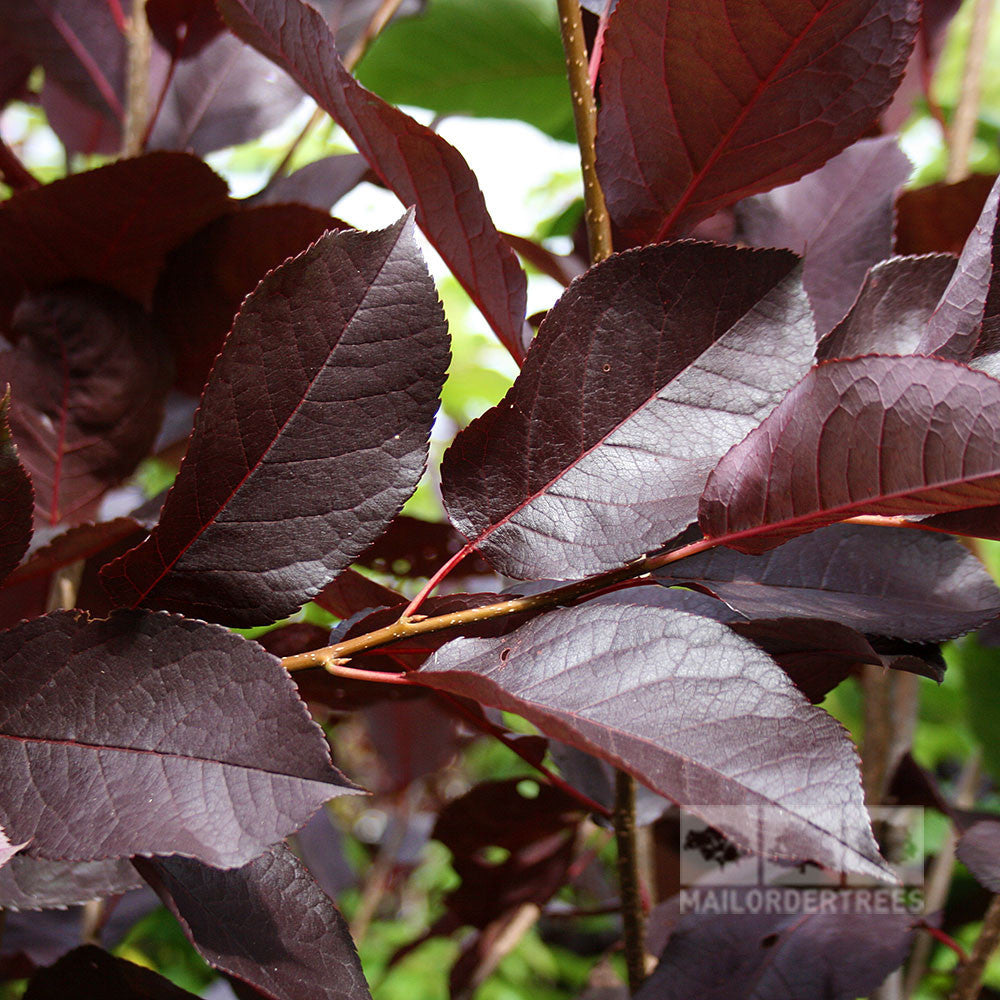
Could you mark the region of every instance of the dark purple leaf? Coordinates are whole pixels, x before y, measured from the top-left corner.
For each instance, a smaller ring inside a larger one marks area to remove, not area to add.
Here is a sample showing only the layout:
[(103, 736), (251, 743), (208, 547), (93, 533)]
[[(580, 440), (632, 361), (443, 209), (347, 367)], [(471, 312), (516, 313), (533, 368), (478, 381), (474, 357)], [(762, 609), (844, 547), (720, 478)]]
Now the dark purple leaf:
[[(863, 804), (856, 755), (837, 723), (806, 700), (780, 668), (756, 646), (712, 620), (662, 608), (590, 604), (550, 612), (500, 639), (459, 639), (443, 648), (417, 675), (422, 683), (524, 716), (546, 734), (601, 757), (743, 842), (752, 817), (781, 827), (782, 850), (788, 857), (810, 858), (840, 870), (884, 874)], [(746, 825), (735, 822), (734, 813), (745, 810)]]
[[(861, 663), (882, 664), (882, 660), (867, 639), (852, 628), (835, 622), (802, 617), (770, 619), (760, 618), (749, 621), (722, 601), (701, 592), (657, 585), (647, 585), (617, 590), (597, 598), (591, 603), (638, 604), (654, 607), (664, 607), (699, 615), (727, 624), (738, 634), (751, 640), (774, 659), (813, 703), (820, 703), (827, 693), (848, 676)], [(694, 585), (705, 586), (700, 580)]]
[(930, 514), (988, 506), (1000, 500), (1000, 436), (994, 422), (1000, 417), (1000, 382), (964, 366), (936, 358), (870, 356), (821, 364), (797, 385), (762, 424), (727, 454), (710, 476), (701, 502), (700, 521), (704, 535), (745, 552), (762, 552), (800, 534), (859, 515), (903, 515)]
[(40, 97), (40, 103), (48, 123), (64, 146), (67, 154), (100, 155), (113, 156), (119, 152), (122, 142), (121, 123), (109, 117), (78, 99), (52, 79), (47, 79), (43, 85)]
[(84, 945), (63, 956), (55, 965), (41, 970), (33, 976), (24, 995), (24, 1000), (62, 1000), (69, 996), (86, 996), (103, 1000), (196, 1000), (196, 995), (179, 988), (152, 970), (114, 956), (93, 945)]
[(32, 528), (34, 495), (31, 480), (20, 460), (11, 436), (8, 417), (10, 401), (10, 386), (0, 400), (0, 583), (16, 567), (27, 550), (32, 536)]
[(335, 224), (328, 214), (300, 205), (277, 205), (232, 211), (218, 218), (170, 254), (154, 295), (154, 313), (173, 350), (179, 388), (198, 397), (243, 301), (271, 269), (301, 252)]
[(345, 69), (338, 56), (329, 30), (319, 13), (299, 0), (219, 0), (219, 8), (234, 32), (285, 69), (341, 125), (381, 179), (408, 206), (415, 206), (419, 225), (513, 356), (519, 361), (525, 354), (524, 321), (526, 301), (526, 279), (515, 255), (496, 230), (488, 214), (477, 181), (460, 153), (441, 137), (361, 87)]
[(569, 577), (610, 568), (665, 543), (694, 520), (698, 494), (717, 459), (773, 408), (810, 365), (815, 340), (810, 310), (791, 254), (685, 242), (646, 248), (614, 256), (579, 278), (548, 313), (521, 374), (502, 402), (461, 432), (446, 455), (441, 473), (445, 504), (454, 523), (502, 573), (514, 577)]
[(5, 695), (0, 716), (0, 823), (14, 841), (30, 841), (30, 854), (53, 860), (89, 861), (151, 853), (192, 855), (222, 866), (242, 864), (300, 826), (325, 800), (357, 789), (331, 765), (323, 734), (308, 715), (279, 661), (254, 644), (216, 627), (163, 614), (126, 612), (92, 622), (77, 613), (60, 612), (22, 624), (0, 635), (0, 658)]
[(843, 320), (824, 337), (817, 348), (817, 358), (821, 360), (852, 357), (868, 353), (905, 354), (915, 352), (955, 270), (956, 262), (952, 256), (939, 255), (918, 257), (894, 257), (876, 264), (867, 274), (857, 300)]
[(256, 641), (272, 654), (280, 658), (328, 645), (329, 630), (320, 626), (301, 622), (295, 622), (271, 630), (259, 637)]
[(150, 538), (106, 570), (102, 579), (120, 604), (160, 607), (232, 625), (264, 625), (286, 616), (313, 598), (382, 532), (417, 485), (426, 461), (428, 439), (449, 357), (446, 323), (436, 292), (414, 241), (412, 221), (407, 219), (379, 233), (331, 232), (297, 257), (270, 273), (243, 305), (204, 394), (186, 459)]
[(881, 659), (863, 635), (848, 627), (835, 622), (810, 619), (787, 618), (773, 620), (761, 619), (748, 622), (735, 622), (730, 625), (736, 633), (752, 641), (770, 655), (790, 677), (800, 691), (814, 704), (822, 702), (826, 695), (863, 664), (881, 665)]
[(367, 162), (360, 154), (339, 154), (317, 160), (277, 180), (252, 200), (256, 204), (268, 204), (294, 202), (305, 204), (327, 212), (345, 195), (355, 188), (365, 177), (369, 170)]
[(346, 857), (345, 849), (347, 838), (327, 809), (321, 809), (294, 836), (295, 850), (325, 893), (335, 899), (345, 890), (357, 886), (359, 879), (355, 869)]
[(803, 283), (811, 301), (819, 335), (831, 329), (846, 314), (858, 292), (868, 268), (890, 255), (892, 247), (894, 197), (911, 172), (911, 165), (893, 137), (885, 136), (856, 142), (820, 168), (794, 183), (740, 202), (736, 208), (742, 240), (753, 245), (787, 247), (804, 257)]
[(380, 765), (381, 779), (376, 791), (393, 794), (404, 790), (415, 781), (444, 767), (455, 757), (463, 742), (457, 731), (454, 717), (446, 713), (432, 697), (378, 702), (363, 709), (363, 718)]
[[(452, 866), (463, 882), (446, 897), (446, 903), (462, 922), (481, 929), (506, 912), (528, 902), (544, 904), (563, 883), (574, 852), (573, 834), (582, 816), (578, 801), (552, 785), (540, 784), (534, 797), (522, 795), (518, 778), (504, 781), (483, 782), (446, 806), (440, 814), (431, 835), (450, 849)], [(490, 847), (499, 847), (510, 853), (500, 862), (483, 853)]]
[(17, 624), (22, 620), (36, 617), (47, 611), (49, 591), (49, 581), (46, 577), (12, 583), (8, 581), (0, 592), (0, 628), (7, 628)]
[[(227, 33), (209, 42), (197, 55), (178, 64), (148, 142), (151, 149), (181, 149), (204, 155), (212, 151), (258, 138), (266, 131), (283, 123), (302, 100), (301, 88), (271, 62)], [(160, 67), (160, 73), (167, 73), (166, 65)]]
[(237, 870), (221, 871), (191, 860), (180, 858), (136, 861), (136, 865), (180, 922), (196, 949), (210, 964), (259, 990), (268, 1000), (370, 1000), (370, 995), (348, 927), (337, 909), (301, 863), (284, 845), (278, 844)]
[(872, 646), (880, 656), (884, 665), (890, 669), (900, 670), (931, 679), (939, 684), (943, 682), (946, 671), (946, 664), (938, 644), (930, 643), (914, 643), (877, 637), (871, 637)]
[(724, 890), (743, 913), (688, 913), (681, 917), (661, 956), (659, 965), (635, 996), (635, 1000), (759, 1000), (799, 1000), (804, 997), (843, 1000), (869, 995), (906, 958), (917, 916), (907, 912), (873, 912), (870, 890), (841, 890), (833, 901), (834, 911), (793, 909), (790, 913), (753, 912), (751, 893), (762, 890), (738, 888)]
[(0, 306), (10, 311), (23, 289), (37, 290), (75, 279), (86, 279), (109, 286), (147, 305), (167, 253), (230, 207), (225, 182), (200, 160), (180, 153), (159, 153), (113, 163), (95, 170), (71, 175), (39, 188), (19, 192), (0, 205)]
[(961, 253), (981, 214), (986, 200), (997, 178), (993, 175), (975, 174), (957, 182), (935, 184), (903, 191), (896, 202), (895, 249), (898, 254), (913, 255), (943, 252), (957, 255)]
[(373, 608), (394, 606), (406, 600), (402, 595), (384, 586), (353, 570), (347, 569), (315, 597), (315, 601), (321, 608), (342, 619), (347, 619), (364, 610)]
[(187, 59), (196, 55), (219, 34), (225, 31), (225, 25), (217, 11), (213, 0), (145, 0), (145, 13), (154, 37), (167, 53), (179, 59)]
[(33, 64), (32, 60), (22, 54), (17, 46), (4, 37), (0, 28), (0, 109), (4, 108), (10, 101), (23, 98), (26, 86)]
[(0, 380), (12, 383), (14, 391), (9, 422), (22, 459), (34, 486), (36, 524), (78, 523), (93, 517), (102, 494), (132, 472), (149, 450), (158, 430), (171, 374), (160, 339), (154, 334), (146, 314), (134, 303), (107, 289), (82, 283), (63, 286), (22, 299), (13, 316), (11, 331), (17, 346), (0, 354)]
[[(135, 537), (132, 545), (137, 544), (141, 537), (152, 525), (142, 525), (133, 516), (116, 518), (110, 521), (85, 523), (65, 530), (55, 529), (50, 541), (35, 548), (33, 543), (28, 559), (17, 568), (6, 581), (8, 585), (45, 576), (80, 559), (86, 559), (104, 552), (112, 546), (126, 539)], [(34, 542), (49, 532), (39, 531)]]
[(554, 253), (537, 241), (503, 232), (503, 237), (518, 254), (528, 263), (566, 288), (572, 281), (586, 270), (586, 263), (574, 254), (566, 255)]
[(52, 861), (21, 853), (0, 869), (0, 907), (11, 910), (36, 910), (70, 906), (126, 892), (143, 883), (129, 861), (119, 859), (82, 862)]
[(956, 851), (958, 857), (972, 873), (979, 882), (993, 893), (1000, 893), (1000, 822), (985, 820), (973, 824), (960, 838)]
[(631, 605), (640, 604), (647, 607), (662, 607), (707, 617), (719, 622), (727, 624), (743, 620), (743, 616), (720, 600), (701, 592), (676, 587), (647, 584), (618, 589), (594, 598), (587, 603), (594, 604)]
[(95, 3), (91, 0), (0, 0), (0, 38), (17, 47), (23, 55), (44, 67), (46, 74), (56, 80), (72, 94), (103, 113), (117, 119), (124, 119), (126, 60), (126, 43), (123, 23), (117, 25), (110, 2)]
[[(430, 522), (400, 514), (391, 523), (385, 533), (357, 558), (359, 564), (381, 572), (408, 578), (429, 577), (445, 562), (462, 548), (465, 540), (453, 527), (444, 523)], [(450, 581), (492, 573), (489, 565), (475, 554), (471, 554), (455, 566), (448, 576)]]
[(917, 353), (937, 355), (959, 361), (966, 361), (973, 355), (984, 314), (985, 303), (993, 278), (998, 232), (998, 204), (1000, 200), (1000, 179), (994, 185), (985, 203), (981, 214), (962, 251), (955, 273), (934, 314), (929, 321), (923, 338), (918, 346)]
[(902, 76), (917, 28), (918, 5), (907, 0), (750, 0), (733, 6), (722, 0), (696, 4), (632, 0), (612, 15), (604, 41), (597, 140), (598, 169), (612, 218), (632, 243), (658, 242), (689, 227), (742, 197), (790, 182), (814, 170), (866, 132), (889, 101)]
[(943, 535), (900, 528), (848, 525), (835, 525), (798, 538), (759, 556), (719, 547), (656, 570), (658, 580), (695, 585), (709, 591), (750, 618), (796, 617), (830, 619), (864, 632), (891, 636), (915, 642), (941, 641), (971, 631), (1000, 614), (1000, 592), (981, 562), (961, 544)]
[(916, 43), (907, 65), (903, 79), (891, 103), (881, 117), (882, 132), (897, 133), (901, 131), (910, 117), (915, 101), (922, 96), (933, 107), (931, 85), (936, 64), (945, 43), (950, 23), (961, 5), (961, 0), (920, 0), (920, 20)]

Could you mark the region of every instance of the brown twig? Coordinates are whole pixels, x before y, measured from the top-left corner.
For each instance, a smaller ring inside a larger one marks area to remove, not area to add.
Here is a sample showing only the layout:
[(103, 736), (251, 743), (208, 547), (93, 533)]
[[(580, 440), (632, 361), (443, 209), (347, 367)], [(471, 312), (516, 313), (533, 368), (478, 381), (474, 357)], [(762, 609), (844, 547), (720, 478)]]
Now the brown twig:
[(411, 810), (410, 797), (404, 792), (402, 796), (402, 808), (397, 810), (395, 824), (389, 827), (367, 874), (358, 905), (349, 927), (351, 936), (359, 946), (366, 935), (380, 903), (384, 897), (389, 885), (389, 880), (396, 865), (399, 853), (404, 841)]
[(613, 253), (610, 222), (603, 193), (597, 176), (595, 147), (597, 114), (595, 100), (589, 77), (588, 61), (579, 0), (558, 0), (562, 38), (569, 80), (584, 182), (585, 216), (592, 263), (599, 263)]
[[(946, 901), (953, 876), (955, 856), (958, 837), (954, 822), (952, 822), (927, 874), (924, 889), (924, 912), (930, 914), (942, 909)], [(933, 943), (930, 932), (919, 935), (916, 939), (906, 972), (903, 994), (908, 999), (915, 993), (926, 970)], [(975, 803), (975, 790), (979, 780), (981, 755), (977, 749), (966, 761), (958, 779), (953, 800), (954, 806), (960, 809), (969, 809)]]
[(644, 981), (645, 971), (644, 919), (638, 872), (638, 856), (636, 832), (635, 783), (631, 776), (621, 771), (616, 771), (614, 823), (617, 852), (617, 866), (623, 923), (625, 956), (629, 988), (631, 993), (636, 993)]
[(152, 46), (151, 30), (145, 12), (145, 0), (136, 0), (127, 23), (127, 35), (126, 106), (122, 137), (122, 156), (135, 156), (142, 152), (147, 129), (149, 72)]
[[(597, 112), (591, 80), (579, 0), (558, 0), (563, 46), (569, 81), (583, 177), (586, 223), (591, 261), (594, 265), (608, 258), (613, 252), (611, 225), (596, 166), (596, 136)], [(615, 805), (613, 813), (624, 942), (629, 987), (632, 994), (639, 990), (645, 976), (644, 920), (639, 883), (635, 804), (635, 778), (619, 769), (615, 777)]]
[[(537, 612), (571, 604), (615, 584), (645, 576), (655, 570), (731, 541), (735, 536), (720, 538), (704, 538), (670, 551), (640, 558), (615, 569), (539, 594), (511, 599), (444, 615), (402, 619), (389, 626), (332, 645), (283, 658), (282, 665), (289, 671), (328, 666), (332, 663), (348, 659), (358, 654), (418, 635), (432, 633), (516, 614)], [(921, 524), (890, 517), (865, 516), (847, 520), (843, 523), (860, 523), (886, 526), (905, 526), (920, 530)]]
[(71, 609), (76, 606), (77, 595), (83, 572), (85, 560), (80, 559), (58, 569), (51, 577), (46, 604), (46, 612)]
[(969, 154), (976, 131), (982, 85), (982, 75), (991, 19), (995, 0), (977, 0), (974, 7), (959, 100), (951, 126), (951, 141), (946, 179), (950, 184), (964, 179), (969, 173)]
[(350, 71), (354, 70), (363, 57), (374, 40), (396, 14), (403, 0), (383, 0), (374, 13), (363, 32), (355, 41), (343, 59), (344, 66)]
[(912, 741), (918, 706), (918, 678), (912, 674), (871, 665), (864, 668), (863, 683), (865, 698), (865, 724), (862, 753), (864, 787), (867, 801), (873, 804), (882, 802), (894, 769)]
[(948, 1000), (974, 1000), (979, 994), (979, 990), (986, 965), (1000, 942), (1000, 895), (993, 895), (985, 915), (981, 931), (973, 947), (969, 961), (960, 967), (953, 990)]

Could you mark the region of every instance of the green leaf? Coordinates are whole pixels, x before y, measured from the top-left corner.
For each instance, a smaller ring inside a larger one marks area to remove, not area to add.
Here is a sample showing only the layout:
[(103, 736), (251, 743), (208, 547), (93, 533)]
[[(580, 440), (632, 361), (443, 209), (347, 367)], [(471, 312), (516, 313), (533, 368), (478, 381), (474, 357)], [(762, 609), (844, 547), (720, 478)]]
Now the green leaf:
[(573, 140), (572, 107), (565, 72), (556, 4), (549, 0), (432, 0), (423, 16), (399, 20), (380, 35), (358, 68), (358, 80), (390, 102), (422, 107), (440, 113), (523, 120), (560, 139)]

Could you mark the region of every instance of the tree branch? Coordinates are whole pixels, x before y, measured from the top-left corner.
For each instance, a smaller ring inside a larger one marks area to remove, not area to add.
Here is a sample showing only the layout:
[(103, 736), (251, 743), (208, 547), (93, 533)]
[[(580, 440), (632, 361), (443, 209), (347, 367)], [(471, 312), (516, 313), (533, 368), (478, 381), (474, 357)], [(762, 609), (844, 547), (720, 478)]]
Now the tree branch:
[(954, 988), (948, 1000), (974, 1000), (979, 994), (979, 989), (987, 963), (1000, 942), (1000, 895), (993, 895), (985, 915), (981, 932), (975, 943), (969, 960), (958, 972)]
[(122, 135), (122, 155), (127, 157), (141, 154), (147, 131), (149, 73), (152, 42), (151, 30), (145, 13), (145, 0), (136, 0), (127, 23), (127, 82), (125, 118)]
[(946, 179), (950, 184), (961, 180), (969, 174), (968, 160), (977, 125), (982, 83), (982, 74), (989, 33), (990, 22), (995, 0), (976, 0), (973, 16), (959, 101), (951, 126), (951, 144)]
[(608, 258), (613, 251), (610, 221), (597, 173), (595, 147), (597, 111), (589, 76), (587, 55), (579, 0), (558, 0), (563, 44), (570, 85), (584, 183), (585, 215), (592, 264)]

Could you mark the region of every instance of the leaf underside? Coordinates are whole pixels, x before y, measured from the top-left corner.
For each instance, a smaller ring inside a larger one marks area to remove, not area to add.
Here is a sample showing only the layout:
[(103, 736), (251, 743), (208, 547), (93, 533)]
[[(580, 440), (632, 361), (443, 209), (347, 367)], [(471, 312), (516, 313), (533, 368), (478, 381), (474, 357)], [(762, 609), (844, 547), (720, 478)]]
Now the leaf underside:
[(834, 868), (885, 877), (862, 799), (857, 759), (839, 724), (807, 701), (769, 656), (716, 621), (660, 607), (589, 604), (555, 611), (500, 639), (460, 639), (444, 647), (417, 675), (419, 682), (524, 716), (547, 734), (609, 761), (742, 842), (758, 819), (768, 828), (769, 850), (785, 857), (817, 860)]

